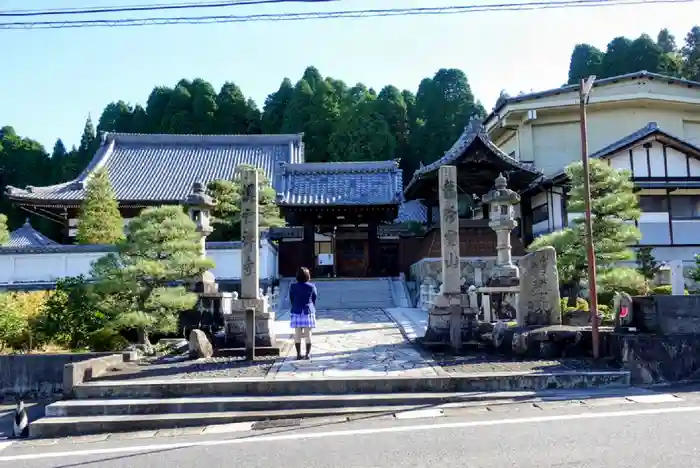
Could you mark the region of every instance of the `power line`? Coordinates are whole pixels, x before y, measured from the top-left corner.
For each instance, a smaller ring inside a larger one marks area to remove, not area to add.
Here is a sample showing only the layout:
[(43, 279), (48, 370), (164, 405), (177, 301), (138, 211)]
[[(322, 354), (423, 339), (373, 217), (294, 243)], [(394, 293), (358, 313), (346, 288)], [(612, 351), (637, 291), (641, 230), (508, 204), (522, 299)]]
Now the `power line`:
[(152, 4), (148, 5), (124, 6), (89, 7), (75, 8), (66, 8), (42, 10), (12, 10), (0, 11), (0, 17), (26, 17), (95, 14), (98, 13), (115, 13), (178, 10), (210, 8), (222, 8), (234, 6), (267, 4), (272, 3), (326, 3), (340, 0), (235, 0), (233, 1), (227, 1), (188, 3), (164, 4)]
[(471, 5), (430, 7), (354, 10), (320, 12), (285, 13), (238, 15), (218, 15), (119, 19), (10, 22), (0, 23), (0, 29), (54, 29), (100, 27), (114, 27), (158, 25), (226, 23), (269, 21), (294, 21), (314, 19), (382, 17), (393, 16), (438, 15), (494, 11), (515, 11), (608, 6), (660, 4), (671, 3), (675, 4), (695, 2), (699, 0), (564, 0), (560, 1), (542, 1), (525, 3), (481, 4)]

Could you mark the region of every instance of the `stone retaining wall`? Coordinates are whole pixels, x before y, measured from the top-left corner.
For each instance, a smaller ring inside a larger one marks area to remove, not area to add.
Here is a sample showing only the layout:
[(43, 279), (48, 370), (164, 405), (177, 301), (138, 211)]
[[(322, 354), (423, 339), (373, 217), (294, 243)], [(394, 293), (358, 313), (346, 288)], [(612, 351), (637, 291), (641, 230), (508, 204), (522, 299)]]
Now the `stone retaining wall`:
[(613, 351), (621, 363), (624, 370), (630, 371), (632, 385), (645, 385), (696, 381), (700, 380), (700, 334), (676, 334), (668, 335), (646, 334), (626, 335), (614, 335)]
[(0, 355), (0, 399), (16, 397), (46, 397), (62, 393), (64, 385), (64, 367), (68, 364), (75, 363), (98, 357), (109, 356), (114, 353), (67, 353), (65, 354), (33, 354), (11, 355)]

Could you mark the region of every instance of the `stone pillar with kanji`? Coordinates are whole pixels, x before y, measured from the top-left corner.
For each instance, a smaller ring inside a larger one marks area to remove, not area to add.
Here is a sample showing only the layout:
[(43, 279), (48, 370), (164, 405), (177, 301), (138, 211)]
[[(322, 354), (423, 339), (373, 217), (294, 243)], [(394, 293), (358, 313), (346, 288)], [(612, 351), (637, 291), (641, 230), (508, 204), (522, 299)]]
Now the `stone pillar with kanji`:
[(255, 309), (255, 348), (269, 348), (268, 353), (278, 349), (274, 328), (275, 313), (271, 310), (266, 297), (260, 294), (259, 276), (260, 266), (260, 255), (259, 204), (259, 176), (256, 168), (246, 168), (240, 171), (240, 182), (242, 186), (241, 207), (240, 217), (241, 221), (241, 296), (232, 301), (232, 313), (226, 319), (227, 339), (234, 347), (242, 347), (246, 340), (245, 311), (251, 308)]
[(455, 349), (460, 349), (466, 332), (470, 329), (471, 309), (464, 306), (468, 304), (468, 298), (461, 293), (461, 269), (459, 245), (459, 229), (457, 175), (457, 168), (453, 166), (441, 166), (439, 170), (439, 200), (440, 222), (441, 262), (441, 274), (442, 278), (441, 293), (436, 298), (433, 306), (429, 311), (429, 319), (424, 341), (428, 344), (449, 344)]

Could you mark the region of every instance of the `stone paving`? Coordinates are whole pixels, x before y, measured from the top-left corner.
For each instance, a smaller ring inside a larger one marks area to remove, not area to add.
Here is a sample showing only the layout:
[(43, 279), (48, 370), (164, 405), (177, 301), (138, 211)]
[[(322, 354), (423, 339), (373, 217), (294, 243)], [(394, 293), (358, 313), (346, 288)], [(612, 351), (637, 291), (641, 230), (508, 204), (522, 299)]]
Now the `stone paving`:
[(292, 346), (283, 360), (277, 362), (268, 374), (267, 379), (296, 379), (317, 378), (405, 376), (412, 377), (437, 376), (431, 359), (425, 357), (406, 340), (393, 320), (381, 308), (364, 308), (360, 309), (341, 309), (319, 310), (317, 314), (317, 327), (313, 330), (311, 360), (296, 360), (296, 352)]

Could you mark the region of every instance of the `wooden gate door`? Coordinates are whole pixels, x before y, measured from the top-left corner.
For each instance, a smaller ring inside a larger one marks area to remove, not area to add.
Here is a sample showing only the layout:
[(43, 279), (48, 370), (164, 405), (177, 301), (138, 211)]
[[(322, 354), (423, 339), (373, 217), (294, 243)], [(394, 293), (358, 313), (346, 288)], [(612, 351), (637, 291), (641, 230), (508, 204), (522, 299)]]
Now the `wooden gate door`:
[(340, 239), (336, 241), (337, 269), (337, 275), (340, 277), (365, 277), (367, 273), (368, 257), (367, 241), (358, 239)]

